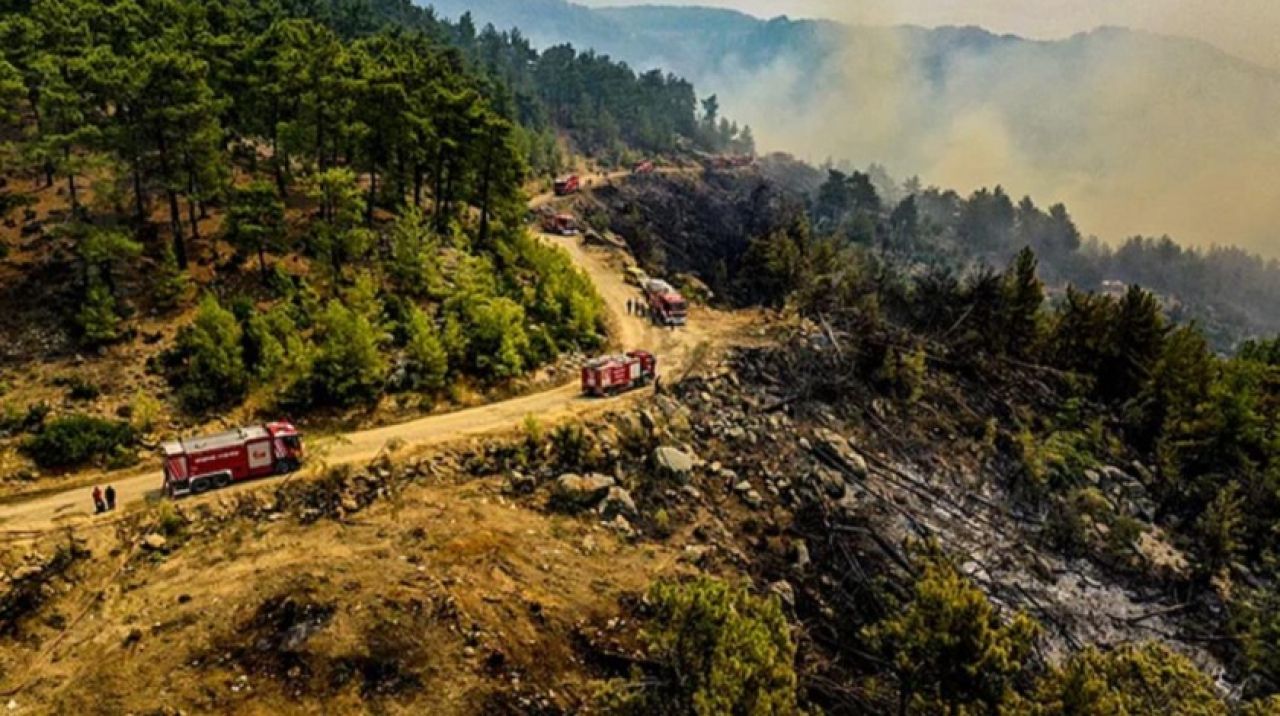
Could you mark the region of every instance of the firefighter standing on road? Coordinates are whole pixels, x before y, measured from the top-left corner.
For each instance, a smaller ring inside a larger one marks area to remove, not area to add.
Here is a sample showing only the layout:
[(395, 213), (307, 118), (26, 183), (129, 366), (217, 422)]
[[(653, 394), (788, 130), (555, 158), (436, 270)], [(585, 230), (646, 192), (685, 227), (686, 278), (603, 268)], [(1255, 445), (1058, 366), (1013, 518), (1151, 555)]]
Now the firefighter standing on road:
[(103, 499), (103, 493), (100, 486), (96, 486), (92, 492), (92, 497), (95, 508), (95, 514), (103, 513), (105, 510), (105, 505)]
[(105, 492), (106, 507), (107, 511), (112, 511), (115, 509), (116, 501), (116, 492), (113, 486), (108, 485)]

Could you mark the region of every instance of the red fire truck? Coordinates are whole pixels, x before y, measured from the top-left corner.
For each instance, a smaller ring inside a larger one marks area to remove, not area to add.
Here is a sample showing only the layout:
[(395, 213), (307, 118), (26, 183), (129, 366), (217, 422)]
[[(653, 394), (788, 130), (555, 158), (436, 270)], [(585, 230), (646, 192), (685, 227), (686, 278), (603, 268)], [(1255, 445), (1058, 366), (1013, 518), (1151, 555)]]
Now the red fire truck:
[(572, 174), (556, 179), (554, 185), (554, 192), (556, 196), (566, 196), (578, 192), (580, 185), (579, 175)]
[(582, 389), (585, 394), (598, 397), (616, 394), (647, 385), (656, 378), (656, 356), (646, 351), (632, 351), (622, 355), (600, 357), (583, 365), (581, 376)]
[(687, 324), (688, 305), (685, 299), (667, 282), (657, 279), (648, 279), (642, 287), (655, 321), (667, 326), (683, 326)]
[(638, 175), (649, 174), (653, 173), (655, 170), (655, 165), (653, 161), (649, 160), (645, 160), (636, 164), (633, 169), (633, 173)]
[(579, 231), (576, 220), (571, 214), (548, 214), (543, 217), (542, 226), (544, 232), (564, 236), (569, 236), (576, 235)]
[(300, 468), (303, 457), (301, 435), (290, 422), (273, 422), (202, 437), (175, 440), (163, 444), (164, 462), (164, 491), (171, 497), (200, 493), (235, 482), (291, 472)]

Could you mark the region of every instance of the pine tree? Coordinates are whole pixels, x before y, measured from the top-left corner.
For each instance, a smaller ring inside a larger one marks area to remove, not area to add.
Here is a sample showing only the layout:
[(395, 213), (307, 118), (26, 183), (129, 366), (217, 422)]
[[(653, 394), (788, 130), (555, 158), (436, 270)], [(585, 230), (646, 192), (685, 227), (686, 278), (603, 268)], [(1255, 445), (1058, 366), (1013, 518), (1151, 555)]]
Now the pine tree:
[(226, 228), (227, 239), (239, 249), (256, 253), (263, 282), (267, 279), (266, 251), (279, 249), (285, 232), (284, 204), (277, 196), (275, 187), (267, 181), (255, 181), (243, 187), (236, 188), (232, 193)]
[(382, 389), (388, 369), (381, 348), (387, 337), (366, 316), (349, 308), (339, 301), (333, 300), (328, 303), (317, 321), (319, 340), (312, 373), (314, 400), (321, 404), (348, 406), (374, 399)]
[(448, 369), (448, 354), (442, 343), (432, 319), (422, 310), (415, 307), (410, 312), (407, 328), (408, 336), (406, 352), (412, 363), (414, 381), (417, 387), (426, 391), (437, 391), (444, 387)]
[(1030, 247), (1023, 247), (1005, 274), (1003, 283), (1004, 305), (1003, 327), (1006, 350), (1013, 355), (1025, 358), (1035, 355), (1039, 348), (1041, 319), (1040, 312), (1044, 299), (1044, 287), (1037, 274), (1038, 262)]
[(947, 708), (955, 714), (962, 705), (981, 704), (993, 712), (1010, 699), (1012, 679), (1022, 670), (1037, 632), (1037, 625), (1025, 614), (1016, 614), (1004, 624), (984, 594), (938, 557), (925, 560), (911, 599), (902, 612), (866, 629), (865, 639), (890, 665), (897, 677), (900, 691), (898, 713), (905, 716), (918, 701), (929, 709)]
[(194, 410), (204, 410), (236, 403), (244, 397), (249, 385), (249, 375), (243, 360), (242, 329), (235, 316), (221, 305), (213, 293), (206, 293), (201, 298), (194, 321), (179, 332), (173, 358), (177, 365), (171, 376), (180, 398), (186, 406)]

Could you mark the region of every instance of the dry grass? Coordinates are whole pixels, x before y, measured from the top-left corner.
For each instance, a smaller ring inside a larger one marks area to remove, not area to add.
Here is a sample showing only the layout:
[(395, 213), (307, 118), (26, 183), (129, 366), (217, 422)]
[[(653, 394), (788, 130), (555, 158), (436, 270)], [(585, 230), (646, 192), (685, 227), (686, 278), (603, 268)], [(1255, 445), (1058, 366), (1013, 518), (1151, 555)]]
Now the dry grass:
[[(159, 708), (260, 714), (376, 711), (386, 713), (479, 713), (489, 697), (518, 686), (554, 692), (563, 707), (587, 697), (589, 677), (573, 647), (576, 624), (602, 621), (619, 612), (620, 596), (642, 591), (655, 577), (680, 570), (676, 544), (636, 545), (621, 541), (591, 519), (567, 519), (508, 502), (495, 479), (445, 486), (414, 486), (393, 502), (379, 502), (347, 524), (236, 519), (213, 527), (194, 522), (169, 555), (138, 551), (117, 579), (109, 578), (109, 555), (129, 547), (110, 535), (95, 537), (94, 558), (75, 581), (47, 605), (23, 637), (0, 648), (0, 671), (5, 689), (23, 686), (13, 698), (31, 713), (137, 713)], [(103, 593), (86, 618), (63, 631), (49, 624), (48, 614), (67, 614), (97, 590)], [(61, 639), (46, 661), (32, 658), (53, 638)]]

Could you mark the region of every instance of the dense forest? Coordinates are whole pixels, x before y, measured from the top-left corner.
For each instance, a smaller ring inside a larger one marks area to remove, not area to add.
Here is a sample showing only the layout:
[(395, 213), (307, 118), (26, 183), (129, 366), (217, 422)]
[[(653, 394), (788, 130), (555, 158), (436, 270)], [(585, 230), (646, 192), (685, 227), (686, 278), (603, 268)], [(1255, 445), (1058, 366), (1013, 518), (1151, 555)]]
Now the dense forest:
[[(7, 232), (0, 244), (11, 360), (39, 358), (33, 344), (53, 354), (139, 344), (145, 319), (191, 319), (149, 364), (171, 384), (178, 403), (195, 414), (250, 402), (265, 409), (363, 405), (385, 393), (441, 395), (460, 381), (491, 385), (520, 375), (568, 350), (590, 349), (602, 339), (599, 298), (561, 253), (545, 248), (525, 233), (524, 187), (567, 164), (565, 149), (612, 162), (680, 146), (714, 148), (690, 84), (656, 72), (638, 75), (624, 65), (564, 46), (538, 53), (515, 31), (477, 30), (467, 16), (451, 24), (404, 0), (263, 3), (42, 0), (5, 4), (0, 14), (0, 101), (4, 146), (0, 203)], [(5, 404), (5, 432), (29, 422), (30, 411)], [(65, 338), (25, 342), (53, 328)]]
[(1248, 338), (1280, 332), (1280, 318), (1272, 308), (1280, 303), (1280, 263), (1228, 245), (1201, 250), (1182, 246), (1169, 237), (1131, 237), (1114, 248), (1080, 232), (1067, 207), (1059, 203), (1043, 209), (1028, 196), (1017, 201), (1001, 187), (981, 189), (965, 197), (953, 191), (921, 186), (917, 179), (898, 184), (880, 167), (873, 165), (866, 172), (830, 170), (817, 192), (813, 213), (816, 228), (862, 244), (879, 246), (904, 260), (933, 265), (1005, 265), (1022, 247), (1031, 246), (1040, 258), (1045, 281), (1056, 287), (1071, 285), (1088, 290), (1123, 290), (1124, 285), (1139, 285), (1157, 294), (1171, 317), (1180, 322), (1196, 321), (1217, 350), (1233, 351)]

